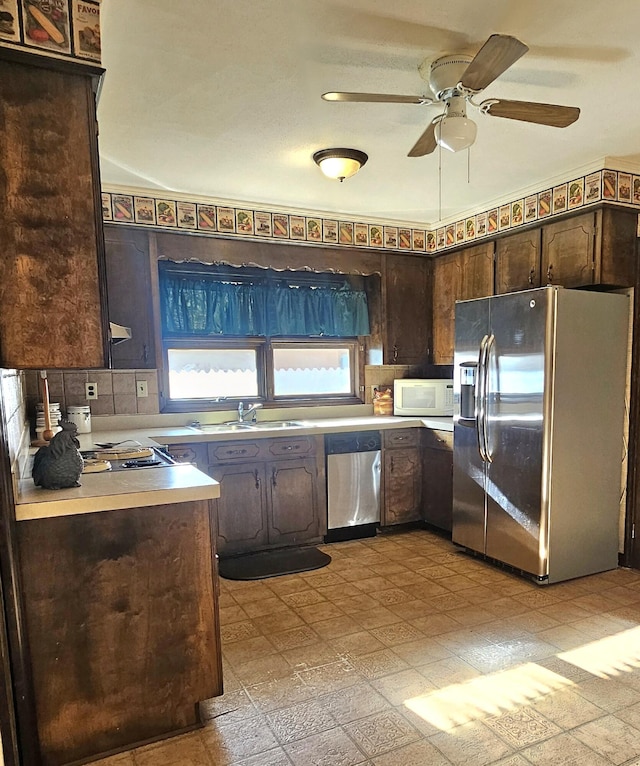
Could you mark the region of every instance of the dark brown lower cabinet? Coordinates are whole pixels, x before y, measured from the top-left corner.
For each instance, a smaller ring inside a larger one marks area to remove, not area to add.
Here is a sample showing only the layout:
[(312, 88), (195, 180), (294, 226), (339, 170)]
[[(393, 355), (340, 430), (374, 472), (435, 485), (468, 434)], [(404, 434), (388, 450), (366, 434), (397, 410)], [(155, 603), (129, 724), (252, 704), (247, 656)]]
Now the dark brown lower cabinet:
[(223, 693), (218, 615), (217, 566), (213, 547), (215, 518), (210, 500), (18, 522), (18, 532), (28, 638), (31, 652), (39, 741), (44, 766), (53, 766), (86, 760), (199, 726), (198, 702)]
[(422, 470), (419, 429), (394, 429), (383, 431), (383, 484), (382, 488), (383, 502), (381, 525), (388, 526), (421, 520), (421, 478)]
[(220, 497), (217, 501), (219, 522), (217, 545), (220, 555), (232, 555), (275, 547), (297, 545), (318, 542), (323, 538), (326, 528), (326, 500), (323, 441), (321, 437), (285, 437), (242, 442), (213, 443), (209, 445), (210, 468), (208, 473), (220, 483)]
[(318, 538), (320, 533), (320, 511), (318, 493), (316, 489), (316, 462), (314, 458), (300, 458), (292, 460), (282, 460), (266, 463), (266, 478), (268, 489), (267, 517), (268, 525), (268, 537), (270, 545), (295, 545)]
[(452, 530), (453, 469), (453, 432), (424, 429), (422, 434), (423, 456), (422, 488), (423, 492), (423, 518), (426, 522), (449, 532)]
[(224, 555), (262, 549), (268, 547), (267, 497), (265, 475), (265, 467), (263, 463), (250, 463), (215, 466), (210, 469), (210, 475), (220, 483), (220, 496), (217, 500), (219, 521), (217, 546), (220, 555)]

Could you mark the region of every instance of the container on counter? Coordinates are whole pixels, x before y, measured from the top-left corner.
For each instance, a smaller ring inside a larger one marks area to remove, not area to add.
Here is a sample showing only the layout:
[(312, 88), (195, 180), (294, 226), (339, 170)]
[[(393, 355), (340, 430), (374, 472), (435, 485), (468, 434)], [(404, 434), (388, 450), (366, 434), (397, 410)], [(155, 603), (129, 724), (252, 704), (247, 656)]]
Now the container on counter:
[[(43, 434), (46, 429), (44, 410), (44, 405), (41, 401), (36, 404), (36, 416), (35, 431), (37, 440), (43, 440)], [(59, 427), (58, 423), (62, 416), (59, 403), (49, 403), (49, 411), (51, 431), (55, 434), (63, 430)]]
[(373, 404), (373, 409), (374, 415), (393, 415), (393, 399), (391, 391), (389, 388), (374, 389)]
[(71, 406), (71, 405), (67, 407), (67, 420), (75, 424), (77, 428), (78, 433), (91, 433), (91, 413), (89, 405)]

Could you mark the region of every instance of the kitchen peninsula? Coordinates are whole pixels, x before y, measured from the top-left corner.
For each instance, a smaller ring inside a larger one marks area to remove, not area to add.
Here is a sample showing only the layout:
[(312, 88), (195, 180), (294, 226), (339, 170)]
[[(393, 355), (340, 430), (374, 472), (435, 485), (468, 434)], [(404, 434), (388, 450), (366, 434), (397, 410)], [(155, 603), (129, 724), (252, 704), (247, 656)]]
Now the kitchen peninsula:
[(35, 488), (30, 478), (21, 479), (16, 510), (28, 639), (30, 647), (42, 763), (53, 766), (91, 759), (199, 726), (198, 702), (222, 694), (214, 499), (220, 494), (217, 483), (188, 464), (115, 473), (83, 474), (80, 487), (55, 491)]

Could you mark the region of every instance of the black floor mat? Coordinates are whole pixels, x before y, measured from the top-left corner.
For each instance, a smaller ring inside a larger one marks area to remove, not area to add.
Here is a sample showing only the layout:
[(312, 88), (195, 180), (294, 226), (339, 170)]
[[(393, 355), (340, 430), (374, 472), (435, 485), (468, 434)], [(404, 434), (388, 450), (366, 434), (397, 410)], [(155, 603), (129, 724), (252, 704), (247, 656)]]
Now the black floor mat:
[(219, 559), (219, 573), (222, 578), (233, 580), (255, 580), (317, 569), (326, 566), (331, 560), (330, 556), (314, 547), (300, 547), (258, 552), (225, 559)]

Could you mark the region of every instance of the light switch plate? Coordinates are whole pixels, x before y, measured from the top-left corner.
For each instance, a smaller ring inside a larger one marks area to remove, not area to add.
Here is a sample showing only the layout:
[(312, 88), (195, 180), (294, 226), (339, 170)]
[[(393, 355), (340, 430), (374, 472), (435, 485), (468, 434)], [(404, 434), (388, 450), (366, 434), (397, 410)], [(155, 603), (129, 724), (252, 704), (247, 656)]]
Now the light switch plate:
[(148, 397), (148, 385), (146, 380), (137, 380), (136, 383), (136, 393), (138, 398), (144, 398)]

